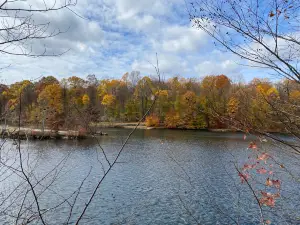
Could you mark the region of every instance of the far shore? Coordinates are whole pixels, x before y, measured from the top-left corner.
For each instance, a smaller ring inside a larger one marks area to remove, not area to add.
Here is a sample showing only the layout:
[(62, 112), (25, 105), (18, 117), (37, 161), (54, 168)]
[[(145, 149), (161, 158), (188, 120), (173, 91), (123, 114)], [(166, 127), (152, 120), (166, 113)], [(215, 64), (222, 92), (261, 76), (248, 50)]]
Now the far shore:
[[(149, 130), (154, 129), (159, 129), (178, 130), (196, 130), (214, 132), (238, 132), (237, 130), (233, 129), (209, 129), (205, 128), (199, 129), (178, 128), (168, 128), (163, 126), (151, 127), (146, 126), (145, 122), (143, 122), (136, 128), (139, 129)], [(130, 129), (134, 129), (138, 123), (136, 122), (127, 122), (129, 123), (123, 122), (100, 122), (102, 123), (92, 124), (92, 127), (103, 128), (117, 128)]]
[[(184, 130), (193, 131), (203, 131), (215, 133), (244, 133), (243, 131), (235, 129), (225, 128), (206, 128), (196, 129), (180, 128), (182, 127), (174, 128), (168, 128), (163, 126), (151, 127), (147, 127), (145, 123), (146, 122), (141, 122), (137, 129), (148, 130), (156, 129), (173, 130), (179, 130), (186, 131)], [(111, 128), (130, 129), (134, 129), (138, 123), (139, 122), (103, 122), (99, 123), (90, 125), (100, 130), (104, 128)], [(268, 133), (273, 134), (288, 135), (290, 134), (278, 131), (265, 131)]]
[[(207, 128), (199, 129), (175, 128), (168, 128), (163, 126), (151, 127), (146, 126), (145, 122), (141, 122), (138, 126), (138, 122), (103, 122), (95, 124), (91, 124), (90, 128), (96, 132), (94, 134), (102, 135), (108, 135), (100, 130), (103, 129), (111, 128), (130, 129), (150, 130), (154, 129), (177, 130), (193, 130), (213, 132), (238, 132), (237, 130), (231, 129), (205, 129)], [(22, 126), (20, 129), (20, 134), (25, 135), (33, 134), (38, 137), (40, 136), (49, 137), (61, 137), (76, 138), (74, 137), (84, 138), (93, 135), (93, 134), (84, 134), (77, 130), (69, 130), (63, 129), (57, 130), (53, 130), (46, 128), (43, 130), (39, 128), (30, 125), (28, 126)], [(14, 134), (18, 133), (19, 129), (17, 126), (13, 126), (7, 125), (6, 130), (3, 124), (0, 127), (0, 134), (6, 133), (7, 134)]]
[[(108, 128), (131, 129), (150, 130), (154, 129), (173, 130), (179, 130), (186, 131), (184, 130), (197, 131), (203, 131), (215, 133), (241, 133), (243, 132), (238, 130), (232, 129), (205, 129), (207, 128), (199, 129), (173, 128), (167, 128), (163, 126), (151, 127), (146, 126), (145, 122), (139, 123), (139, 126), (137, 122), (102, 122), (101, 123), (93, 124), (90, 126), (94, 133), (89, 133), (85, 131), (77, 130), (58, 130), (44, 129), (44, 130), (28, 126), (22, 127), (20, 129), (16, 126), (7, 126), (5, 130), (4, 125), (0, 125), (0, 138), (6, 138), (17, 139), (19, 135), (20, 139), (35, 139), (39, 140), (50, 139), (83, 139), (90, 138), (96, 136), (104, 136), (109, 135), (109, 131), (108, 134), (102, 131)], [(281, 132), (270, 132), (269, 133), (275, 134), (286, 135)]]

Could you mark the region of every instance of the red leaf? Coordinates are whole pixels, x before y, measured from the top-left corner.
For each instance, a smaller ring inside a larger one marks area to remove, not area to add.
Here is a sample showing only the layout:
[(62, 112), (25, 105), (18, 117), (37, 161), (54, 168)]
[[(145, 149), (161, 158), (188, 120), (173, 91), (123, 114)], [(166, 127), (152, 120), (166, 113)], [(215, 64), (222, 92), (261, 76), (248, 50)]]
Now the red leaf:
[(260, 156), (258, 156), (257, 160), (267, 161), (266, 160), (271, 156), (269, 154), (265, 153), (261, 154)]
[(269, 207), (274, 207), (275, 205), (275, 195), (273, 194), (261, 191), (262, 196), (263, 197), (259, 199), (260, 204), (262, 205), (271, 206)]
[(270, 225), (271, 223), (271, 221), (270, 220), (266, 220), (265, 223), (265, 224)]
[(276, 198), (280, 197), (280, 193), (279, 192), (275, 194), (274, 194), (267, 192), (261, 191), (262, 196), (265, 197), (272, 198)]
[(245, 164), (243, 168), (243, 170), (252, 169), (256, 167), (256, 164), (251, 164), (253, 165), (247, 164)]
[(250, 175), (246, 173), (245, 174), (241, 173), (239, 173), (240, 179), (241, 179), (241, 183), (243, 183), (250, 178)]
[(273, 185), (277, 188), (280, 188), (281, 184), (281, 181), (279, 180), (272, 180)]
[(251, 149), (257, 149), (257, 145), (253, 142), (250, 143), (248, 148)]
[(262, 169), (257, 169), (257, 173), (262, 174), (266, 174), (267, 172), (268, 171), (264, 168), (260, 168)]

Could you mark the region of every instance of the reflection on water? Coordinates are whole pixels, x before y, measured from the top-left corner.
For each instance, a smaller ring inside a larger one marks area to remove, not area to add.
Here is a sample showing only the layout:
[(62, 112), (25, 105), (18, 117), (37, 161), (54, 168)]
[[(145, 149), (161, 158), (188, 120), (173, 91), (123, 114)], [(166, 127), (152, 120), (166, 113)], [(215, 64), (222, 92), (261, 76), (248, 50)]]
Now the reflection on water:
[[(87, 212), (82, 224), (197, 224), (228, 224), (259, 224), (259, 209), (251, 192), (247, 186), (241, 184), (233, 163), (237, 161), (241, 164), (247, 160), (249, 142), (255, 137), (248, 137), (245, 141), (242, 134), (219, 133), (220, 134), (197, 131), (159, 130), (137, 130), (126, 146), (118, 162), (104, 182)], [(80, 192), (70, 222), (75, 221), (87, 199), (91, 194), (102, 174), (102, 167), (99, 161), (107, 168), (102, 154), (94, 139), (79, 141), (58, 141), (32, 142), (22, 145), (38, 162), (35, 169), (37, 177), (42, 176), (66, 157), (61, 170), (52, 184), (51, 191), (46, 191), (40, 198), (42, 209), (48, 209), (52, 207), (64, 197), (70, 196), (79, 186), (82, 180), (91, 172)], [(268, 208), (264, 209), (265, 218), (270, 218), (274, 224), (297, 224), (295, 212), (300, 211), (299, 202), (299, 184), (290, 178), (284, 170), (279, 170), (279, 178), (283, 180), (282, 191), (282, 197), (274, 209)], [(99, 137), (101, 145), (107, 153), (109, 160), (113, 160), (126, 137), (129, 131), (125, 129), (106, 129), (109, 136)], [(266, 143), (264, 147), (269, 151), (294, 174), (299, 175), (299, 161), (295, 155), (281, 151)], [(63, 204), (53, 212), (46, 213), (46, 219), (48, 224), (63, 224), (66, 220), (70, 209), (67, 204)], [(3, 220), (10, 224), (11, 218), (3, 215)]]

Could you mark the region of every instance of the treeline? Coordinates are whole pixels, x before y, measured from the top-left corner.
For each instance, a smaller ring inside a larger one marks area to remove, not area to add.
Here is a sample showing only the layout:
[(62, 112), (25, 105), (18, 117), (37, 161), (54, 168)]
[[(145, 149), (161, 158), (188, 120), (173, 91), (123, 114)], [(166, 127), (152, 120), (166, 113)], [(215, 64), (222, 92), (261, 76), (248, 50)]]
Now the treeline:
[(9, 85), (0, 84), (0, 101), (1, 123), (12, 124), (18, 124), (19, 116), (23, 125), (29, 125), (38, 127), (45, 126), (52, 129), (73, 128), (85, 128), (90, 124), (96, 124), (103, 121), (120, 122), (136, 122), (146, 113), (154, 98), (157, 98), (157, 102), (145, 121), (148, 126), (164, 126), (170, 128), (185, 128), (190, 129), (213, 128), (233, 128), (242, 129), (255, 128), (267, 131), (281, 131), (285, 129), (283, 115), (279, 110), (283, 110), (291, 115), (288, 119), (299, 125), (300, 105), (300, 84), (294, 81), (284, 80), (276, 83), (272, 83), (265, 79), (254, 79), (248, 83), (233, 83), (226, 75), (207, 76), (202, 79), (190, 79), (179, 77), (174, 77), (166, 81), (159, 81), (155, 78), (145, 76), (141, 77), (138, 72), (125, 73), (121, 79), (107, 79), (99, 80), (93, 75), (89, 75), (85, 80), (75, 76), (60, 81), (52, 76), (44, 77), (35, 82), (25, 80)]

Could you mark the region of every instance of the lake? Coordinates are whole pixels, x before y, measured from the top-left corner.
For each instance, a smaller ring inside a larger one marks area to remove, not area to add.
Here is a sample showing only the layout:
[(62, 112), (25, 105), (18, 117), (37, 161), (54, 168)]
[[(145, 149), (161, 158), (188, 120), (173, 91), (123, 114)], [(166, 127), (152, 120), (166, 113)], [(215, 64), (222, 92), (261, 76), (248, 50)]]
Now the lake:
[[(260, 217), (258, 205), (250, 188), (244, 183), (242, 184), (234, 163), (240, 168), (247, 162), (249, 154), (253, 154), (254, 149), (248, 149), (249, 144), (256, 137), (247, 137), (244, 141), (244, 135), (240, 133), (214, 133), (199, 131), (161, 130), (137, 130), (128, 142), (117, 163), (105, 179), (88, 209), (80, 224), (143, 224), (259, 224)], [(41, 193), (38, 198), (45, 219), (48, 224), (65, 224), (70, 213), (70, 205), (74, 200), (80, 185), (85, 180), (76, 199), (69, 222), (73, 225), (96, 185), (103, 175), (101, 162), (107, 170), (103, 155), (95, 139), (88, 139), (79, 141), (63, 140), (36, 141), (22, 142), (22, 148), (24, 163), (27, 170), (34, 168), (31, 178), (34, 183), (48, 173), (51, 175), (35, 186), (36, 193)], [(269, 141), (258, 145), (261, 152), (267, 151), (272, 155), (274, 178), (282, 180), (281, 191), (281, 197), (277, 199), (275, 207), (262, 207), (264, 219), (270, 219), (273, 224), (300, 224), (300, 205), (299, 187), (300, 161), (299, 156), (286, 149), (281, 149)], [(14, 216), (19, 210), (23, 198), (21, 193), (29, 188), (23, 183), (21, 178), (13, 173), (6, 179), (1, 179), (0, 185), (1, 191), (0, 224), (14, 224), (16, 220)], [(108, 136), (99, 137), (99, 142), (107, 154), (110, 161), (113, 161), (130, 130), (126, 129), (104, 129)], [(19, 165), (13, 160), (17, 154), (16, 146), (12, 145), (12, 141), (8, 141), (2, 151), (6, 153), (10, 165)], [(255, 193), (259, 194), (262, 189), (268, 191), (264, 185), (265, 177), (257, 173), (253, 179), (253, 188)], [(11, 199), (3, 202), (15, 187), (20, 187), (19, 191), (13, 192)], [(2, 165), (0, 172), (3, 178), (8, 173)], [(25, 205), (33, 202), (30, 194), (25, 199)], [(33, 224), (41, 224), (33, 220)], [(24, 210), (23, 218), (27, 216)], [(52, 169), (57, 165), (56, 171)]]

